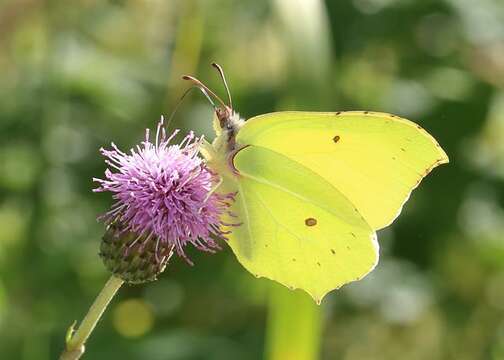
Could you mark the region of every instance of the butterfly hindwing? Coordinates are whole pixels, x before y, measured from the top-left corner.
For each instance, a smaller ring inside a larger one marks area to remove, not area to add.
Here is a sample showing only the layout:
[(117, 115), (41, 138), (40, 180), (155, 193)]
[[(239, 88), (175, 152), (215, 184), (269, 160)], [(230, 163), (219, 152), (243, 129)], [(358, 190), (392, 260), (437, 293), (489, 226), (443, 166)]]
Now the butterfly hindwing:
[(378, 247), (374, 232), (351, 203), (331, 184), (309, 169), (271, 150), (256, 146), (249, 146), (239, 151), (234, 157), (233, 163), (239, 173), (237, 184), (238, 193), (232, 209), (243, 224), (231, 229), (229, 244), (242, 265), (254, 274), (275, 280), (291, 288), (302, 288), (319, 301), (326, 293), (347, 283), (359, 279), (372, 270), (378, 259)]

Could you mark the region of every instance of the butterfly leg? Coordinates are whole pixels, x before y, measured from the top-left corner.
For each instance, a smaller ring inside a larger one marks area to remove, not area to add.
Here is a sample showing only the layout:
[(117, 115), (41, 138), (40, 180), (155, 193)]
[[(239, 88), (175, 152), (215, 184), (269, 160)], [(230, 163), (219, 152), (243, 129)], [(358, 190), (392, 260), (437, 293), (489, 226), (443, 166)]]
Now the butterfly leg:
[[(217, 175), (219, 179), (217, 183), (213, 186), (207, 194), (204, 200), (203, 199), (203, 204), (205, 204), (213, 193), (222, 185), (223, 181), (223, 180), (222, 176), (218, 175)], [(203, 207), (201, 207), (198, 213), (201, 213)]]
[(204, 139), (203, 139), (200, 145), (199, 151), (202, 156), (208, 161), (213, 160), (211, 159), (215, 158), (215, 151), (213, 147), (209, 142)]

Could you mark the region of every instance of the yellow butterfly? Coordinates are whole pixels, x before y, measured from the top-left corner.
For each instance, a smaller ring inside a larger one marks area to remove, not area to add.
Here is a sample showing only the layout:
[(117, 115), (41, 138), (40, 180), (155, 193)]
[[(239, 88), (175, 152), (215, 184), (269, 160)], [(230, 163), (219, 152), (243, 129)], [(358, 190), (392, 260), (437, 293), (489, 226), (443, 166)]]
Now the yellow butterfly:
[[(256, 116), (244, 122), (234, 110), (224, 74), (219, 65), (213, 64), (220, 74), (229, 96), (229, 106), (197, 79), (188, 75), (183, 78), (193, 82), (212, 102), (212, 97), (221, 103), (215, 109), (214, 127), (217, 135), (212, 144), (205, 142), (200, 150), (210, 167), (220, 175), (219, 191), (238, 193), (232, 208), (242, 225), (230, 228), (229, 244), (241, 264), (255, 276), (272, 279), (292, 289), (299, 288), (305, 290), (319, 303), (328, 292), (350, 282), (361, 279), (376, 266), (379, 256), (379, 247), (375, 231), (390, 225), (399, 214), (410, 193), (433, 168), (449, 161), (447, 155), (433, 137), (418, 125), (410, 121), (391, 114), (365, 111), (333, 112), (277, 112)], [(233, 223), (236, 219), (228, 218), (224, 222)]]

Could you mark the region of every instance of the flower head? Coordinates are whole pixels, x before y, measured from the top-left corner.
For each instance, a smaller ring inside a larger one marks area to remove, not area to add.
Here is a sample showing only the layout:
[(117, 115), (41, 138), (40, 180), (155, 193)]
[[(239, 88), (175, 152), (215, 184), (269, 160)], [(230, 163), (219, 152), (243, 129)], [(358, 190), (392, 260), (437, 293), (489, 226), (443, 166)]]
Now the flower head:
[(222, 195), (212, 190), (219, 178), (212, 172), (198, 156), (199, 145), (203, 141), (190, 132), (179, 145), (170, 143), (179, 130), (167, 136), (162, 117), (158, 124), (154, 143), (150, 141), (149, 129), (146, 130), (145, 140), (127, 153), (123, 152), (112, 142), (112, 150), (99, 149), (109, 167), (105, 172), (105, 179), (92, 179), (100, 184), (94, 191), (98, 192), (111, 191), (116, 201), (111, 210), (101, 217), (107, 224), (121, 224), (121, 231), (128, 234), (135, 233), (141, 244), (131, 241), (129, 248), (134, 248), (140, 251), (146, 246), (154, 250), (156, 255), (165, 256), (173, 249), (190, 263), (183, 249), (189, 242), (200, 250), (212, 252), (219, 248), (213, 237), (224, 237), (225, 233), (220, 230), (221, 215), (226, 212), (233, 194)]

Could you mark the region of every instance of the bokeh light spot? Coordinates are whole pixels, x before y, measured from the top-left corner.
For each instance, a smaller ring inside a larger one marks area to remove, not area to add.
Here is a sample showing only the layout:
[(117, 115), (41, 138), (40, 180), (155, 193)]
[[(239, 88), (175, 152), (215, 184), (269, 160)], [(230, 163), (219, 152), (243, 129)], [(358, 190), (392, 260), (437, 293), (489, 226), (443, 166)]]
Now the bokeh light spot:
[(134, 338), (143, 336), (152, 329), (154, 322), (154, 318), (152, 310), (149, 305), (142, 300), (138, 299), (130, 299), (123, 301), (116, 306), (113, 313), (113, 324), (118, 333), (127, 338)]

